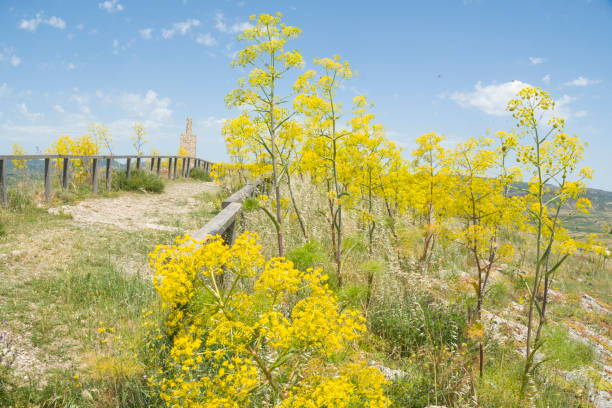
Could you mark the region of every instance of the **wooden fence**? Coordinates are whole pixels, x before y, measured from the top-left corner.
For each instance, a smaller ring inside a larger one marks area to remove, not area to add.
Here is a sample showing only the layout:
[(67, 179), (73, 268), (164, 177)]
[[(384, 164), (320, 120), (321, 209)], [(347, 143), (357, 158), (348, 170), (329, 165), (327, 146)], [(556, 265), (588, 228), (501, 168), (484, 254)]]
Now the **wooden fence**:
[(231, 195), (222, 202), (222, 210), (198, 231), (190, 236), (196, 240), (203, 240), (208, 236), (220, 235), (228, 245), (232, 245), (234, 241), (235, 224), (242, 211), (242, 204), (245, 199), (254, 195), (258, 189), (262, 188), (268, 183), (267, 179), (260, 179), (253, 183), (247, 184), (242, 188)]
[[(182, 177), (189, 177), (192, 168), (202, 168), (209, 172), (213, 163), (196, 157), (182, 156), (168, 156), (160, 155), (156, 156), (134, 155), (103, 156), (81, 155), (6, 155), (0, 157), (0, 201), (3, 206), (8, 206), (7, 189), (7, 162), (14, 160), (44, 160), (44, 177), (45, 199), (48, 203), (51, 199), (53, 170), (52, 159), (57, 162), (62, 161), (62, 167), (61, 184), (63, 189), (68, 188), (70, 176), (70, 160), (85, 160), (91, 168), (92, 190), (94, 194), (98, 194), (99, 175), (102, 164), (105, 160), (105, 169), (106, 191), (110, 191), (113, 161), (126, 160), (126, 176), (129, 180), (134, 162), (135, 168), (139, 169), (147, 165), (146, 161), (149, 160), (148, 167), (150, 171), (156, 171), (157, 175), (160, 175), (162, 160), (168, 159), (168, 179), (176, 179), (178, 174)], [(178, 164), (181, 160), (180, 173), (178, 173)]]

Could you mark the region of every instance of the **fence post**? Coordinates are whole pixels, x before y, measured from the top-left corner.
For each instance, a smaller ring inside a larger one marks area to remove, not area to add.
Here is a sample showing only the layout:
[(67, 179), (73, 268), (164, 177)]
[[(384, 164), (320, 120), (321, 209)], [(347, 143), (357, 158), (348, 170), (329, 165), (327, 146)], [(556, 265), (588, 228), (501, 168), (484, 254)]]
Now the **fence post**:
[(127, 162), (126, 179), (130, 180), (131, 170), (131, 158), (127, 158)]
[(98, 159), (93, 157), (92, 162), (92, 191), (94, 195), (98, 195)]
[(51, 178), (52, 174), (51, 159), (49, 158), (45, 158), (45, 170), (44, 168), (45, 174), (45, 184), (44, 182), (45, 190), (45, 198), (46, 202), (50, 202), (51, 200), (51, 190), (52, 186), (51, 183), (52, 179)]
[(7, 207), (8, 205), (7, 191), (6, 178), (6, 159), (0, 159), (0, 199), (3, 207)]
[(107, 158), (106, 161), (106, 172), (105, 176), (106, 182), (106, 191), (110, 193), (111, 187), (111, 176), (112, 178), (111, 171), (112, 158)]
[(156, 160), (157, 161), (156, 166), (156, 171), (158, 178), (160, 175), (161, 159), (159, 156)]
[(140, 169), (141, 165), (141, 158), (139, 157), (137, 157), (136, 164), (136, 169)]
[(185, 177), (187, 177), (187, 179), (190, 175), (191, 166), (192, 162), (191, 164), (191, 160), (189, 157), (187, 160), (187, 167)]
[(171, 179), (172, 175), (172, 159), (170, 156), (168, 159), (168, 179)]
[(63, 160), (62, 179), (62, 186), (63, 190), (68, 188), (69, 170), (69, 158), (64, 158)]
[(150, 169), (149, 169), (152, 173), (154, 166), (154, 160), (155, 160), (152, 156), (150, 159)]
[(176, 157), (174, 158), (173, 171), (173, 179), (174, 181), (177, 177), (177, 167), (178, 157)]

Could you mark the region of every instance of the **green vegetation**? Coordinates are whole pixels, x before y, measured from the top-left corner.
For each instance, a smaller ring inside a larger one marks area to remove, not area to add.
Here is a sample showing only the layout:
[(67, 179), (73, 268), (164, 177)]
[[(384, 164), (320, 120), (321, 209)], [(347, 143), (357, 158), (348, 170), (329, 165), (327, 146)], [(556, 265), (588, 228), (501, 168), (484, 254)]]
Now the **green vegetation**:
[(403, 304), (392, 303), (377, 305), (376, 311), (371, 313), (369, 319), (369, 324), (373, 333), (379, 336), (386, 341), (390, 351), (404, 357), (416, 353), (425, 345), (440, 349), (447, 347), (454, 349), (458, 348), (465, 340), (466, 315), (464, 311), (458, 310), (456, 306), (446, 307), (436, 303), (436, 300), (429, 296), (414, 294), (405, 299)]
[(549, 327), (543, 349), (550, 362), (563, 370), (571, 371), (590, 364), (593, 360), (594, 356), (594, 351), (590, 346), (581, 341), (569, 337), (567, 329), (559, 326)]
[(208, 171), (205, 170), (201, 168), (193, 168), (190, 172), (190, 177), (196, 180), (207, 182), (213, 181)]
[(114, 190), (137, 191), (142, 191), (156, 193), (161, 193), (164, 189), (164, 185), (161, 179), (156, 175), (147, 171), (135, 169), (131, 171), (130, 177), (128, 180), (126, 172), (118, 172), (112, 179), (112, 185)]

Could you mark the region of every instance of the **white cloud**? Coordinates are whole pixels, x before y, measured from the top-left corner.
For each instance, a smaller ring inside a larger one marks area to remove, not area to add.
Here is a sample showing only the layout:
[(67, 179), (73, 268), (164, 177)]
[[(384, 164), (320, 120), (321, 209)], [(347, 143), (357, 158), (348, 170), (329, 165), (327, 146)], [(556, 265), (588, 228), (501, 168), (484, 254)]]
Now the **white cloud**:
[(10, 48), (2, 48), (4, 49), (0, 49), (0, 62), (5, 62), (9, 64), (14, 67), (16, 67), (20, 65), (22, 61), (22, 59), (21, 58), (14, 54), (13, 50)]
[(27, 20), (23, 19), (22, 19), (18, 27), (25, 30), (34, 32), (42, 21), (42, 17), (38, 13), (34, 19)]
[(79, 111), (82, 114), (89, 116), (91, 115), (91, 110), (88, 105), (90, 97), (84, 94), (79, 93), (79, 88), (74, 88), (71, 96), (71, 100), (75, 102)]
[(202, 44), (209, 47), (216, 45), (217, 43), (216, 39), (214, 38), (209, 34), (199, 34), (196, 40), (197, 43)]
[(181, 35), (185, 35), (192, 29), (190, 28), (196, 27), (200, 25), (200, 21), (196, 19), (188, 19), (183, 22), (178, 22), (173, 24), (172, 28), (166, 29), (162, 29), (162, 38), (167, 39), (172, 38), (177, 32)]
[[(588, 112), (586, 110), (574, 111), (571, 104), (579, 98), (574, 97), (564, 94), (559, 99), (555, 100), (555, 108), (553, 112), (554, 115), (562, 117), (566, 119), (575, 118), (579, 118), (587, 116)], [(547, 117), (550, 115), (544, 115)]]
[(530, 62), (534, 65), (536, 65), (544, 63), (546, 61), (544, 58), (540, 57), (529, 57)]
[(234, 24), (230, 26), (225, 22), (225, 16), (220, 12), (215, 13), (215, 19), (216, 23), (215, 26), (219, 31), (224, 33), (235, 34), (241, 32), (254, 26), (251, 23), (247, 22), (239, 22)]
[(514, 98), (521, 89), (530, 85), (521, 81), (515, 80), (506, 83), (483, 86), (480, 80), (475, 86), (474, 92), (455, 92), (449, 97), (461, 106), (465, 108), (476, 108), (490, 115), (503, 116), (509, 114), (506, 110), (507, 104), (510, 99)]
[(29, 120), (31, 121), (36, 120), (44, 116), (40, 113), (35, 113), (29, 112), (29, 111), (26, 104), (25, 103), (21, 103), (16, 105), (20, 113)]
[(573, 116), (571, 109), (570, 104), (577, 100), (575, 99), (577, 98), (564, 94), (559, 99), (555, 100), (555, 107), (553, 113), (555, 116), (559, 116), (563, 117), (567, 119)]
[(550, 83), (551, 78), (550, 74), (546, 74), (542, 79), (543, 83), (547, 85)]
[(152, 33), (153, 29), (149, 28), (147, 28), (139, 30), (140, 35), (143, 39), (148, 40), (152, 38)]
[(83, 30), (84, 29), (84, 25), (83, 24), (79, 24), (74, 27), (79, 30)]
[(97, 4), (99, 8), (105, 10), (110, 13), (122, 11), (124, 9), (123, 5), (118, 2), (118, 0), (108, 0)]
[(66, 24), (64, 20), (58, 17), (54, 16), (52, 16), (45, 22), (52, 27), (57, 28), (62, 30), (66, 28)]
[(169, 98), (159, 98), (156, 92), (150, 90), (144, 95), (133, 93), (124, 93), (119, 96), (119, 105), (127, 112), (139, 119), (147, 119), (152, 122), (159, 123), (169, 119), (172, 115), (173, 112), (170, 108), (171, 102)]
[(228, 118), (219, 118), (214, 116), (210, 116), (205, 118), (195, 120), (195, 128), (221, 128), (227, 119)]
[(3, 83), (0, 87), (0, 98), (9, 96), (11, 94), (12, 90), (8, 87), (7, 83)]
[(588, 112), (584, 110), (580, 110), (582, 111), (577, 111), (574, 115), (574, 117), (579, 118), (580, 118), (584, 117), (588, 115)]
[(603, 81), (599, 80), (594, 80), (579, 76), (578, 78), (571, 81), (565, 83), (564, 85), (567, 86), (587, 86), (601, 83)]
[(69, 71), (74, 69), (75, 68), (75, 64), (70, 62), (71, 63), (67, 63), (66, 68)]
[(45, 24), (58, 29), (62, 30), (66, 28), (66, 24), (64, 20), (60, 17), (52, 16), (46, 20), (41, 13), (37, 13), (35, 17), (28, 20), (22, 19), (18, 27), (19, 28), (31, 32), (35, 32), (40, 24)]
[[(100, 90), (88, 92), (75, 88), (71, 89), (67, 95), (63, 90), (50, 95), (49, 114), (42, 115), (31, 112), (32, 101), (41, 99), (43, 95), (37, 92), (28, 99), (22, 99), (22, 92), (12, 91), (7, 84), (0, 82), (0, 97), (10, 94), (18, 100), (12, 103), (13, 115), (6, 115), (7, 111), (3, 109), (5, 114), (0, 123), (0, 139), (9, 144), (16, 142), (30, 144), (26, 147), (33, 149), (35, 145), (43, 148), (48, 145), (60, 135), (66, 135), (80, 137), (87, 129), (87, 124), (94, 122), (106, 123), (117, 142), (117, 154), (132, 151), (130, 138), (133, 134), (132, 125), (138, 121), (145, 127), (150, 144), (147, 148), (153, 146), (165, 152), (176, 151), (180, 134), (185, 128), (182, 120), (178, 123), (174, 121), (173, 105), (170, 99), (160, 96), (154, 91), (139, 92)], [(210, 128), (210, 132), (218, 140), (219, 128)], [(221, 140), (219, 151), (224, 151)], [(6, 98), (1, 98), (1, 102), (6, 102)]]

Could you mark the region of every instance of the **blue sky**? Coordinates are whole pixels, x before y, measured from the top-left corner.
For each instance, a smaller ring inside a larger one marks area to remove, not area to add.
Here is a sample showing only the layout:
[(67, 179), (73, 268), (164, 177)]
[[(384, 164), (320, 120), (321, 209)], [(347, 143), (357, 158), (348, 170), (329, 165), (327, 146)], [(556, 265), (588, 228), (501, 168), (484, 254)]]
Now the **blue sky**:
[(589, 142), (585, 162), (596, 170), (590, 187), (612, 189), (612, 2), (595, 0), (539, 1), (367, 1), (162, 0), (1, 0), (0, 5), (0, 153), (9, 153), (13, 142), (23, 145), (30, 153), (44, 149), (60, 135), (78, 136), (86, 132), (88, 122), (107, 124), (117, 142), (116, 153), (133, 152), (129, 139), (134, 122), (142, 122), (148, 132), (149, 146), (164, 152), (175, 152), (188, 115), (193, 117), (193, 131), (198, 134), (198, 155), (211, 160), (226, 160), (224, 144), (220, 132), (222, 121), (236, 114), (227, 110), (222, 99), (245, 73), (230, 68), (230, 60), (241, 45), (235, 40), (237, 32), (246, 26), (250, 14), (282, 12), (285, 23), (303, 28), (303, 35), (289, 46), (299, 50), (307, 62), (306, 69), (313, 68), (312, 59), (338, 53), (360, 73), (342, 90), (345, 99), (364, 92), (375, 104), (374, 112), (390, 137), (410, 151), (415, 137), (431, 130), (442, 134), (452, 143), (490, 131), (513, 129), (513, 119), (503, 110), (508, 99), (526, 83), (547, 89), (558, 103), (559, 114), (566, 117), (566, 129)]

